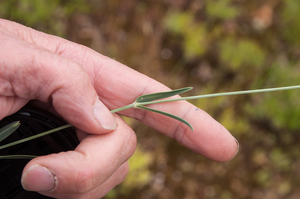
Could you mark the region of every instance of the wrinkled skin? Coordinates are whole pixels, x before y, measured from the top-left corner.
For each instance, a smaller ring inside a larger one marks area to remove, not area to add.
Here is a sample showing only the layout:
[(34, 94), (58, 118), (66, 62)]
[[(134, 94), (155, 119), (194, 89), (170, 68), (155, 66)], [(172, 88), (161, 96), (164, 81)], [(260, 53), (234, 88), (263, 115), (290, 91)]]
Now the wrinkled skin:
[[(7, 20), (0, 19), (0, 119), (14, 113), (30, 101), (55, 112), (77, 128), (77, 134), (81, 144), (73, 151), (65, 152), (39, 157), (30, 161), (24, 169), (22, 179), (22, 184), (25, 189), (39, 192), (43, 194), (57, 198), (79, 199), (84, 198), (99, 198), (103, 196), (115, 186), (123, 181), (128, 171), (127, 159), (134, 153), (136, 145), (136, 137), (132, 129), (116, 114), (110, 114), (110, 110), (130, 104), (140, 95), (150, 93), (171, 90), (158, 82), (88, 48), (52, 35), (46, 34)], [(206, 157), (216, 161), (227, 161), (232, 159), (238, 151), (238, 145), (235, 139), (225, 128), (203, 111), (198, 109), (193, 105), (185, 101), (151, 105), (151, 107), (174, 114), (187, 120), (195, 128), (192, 132), (186, 125), (165, 116), (150, 112), (132, 109), (125, 110), (120, 113), (129, 117), (135, 118), (165, 135), (175, 139), (184, 146)]]

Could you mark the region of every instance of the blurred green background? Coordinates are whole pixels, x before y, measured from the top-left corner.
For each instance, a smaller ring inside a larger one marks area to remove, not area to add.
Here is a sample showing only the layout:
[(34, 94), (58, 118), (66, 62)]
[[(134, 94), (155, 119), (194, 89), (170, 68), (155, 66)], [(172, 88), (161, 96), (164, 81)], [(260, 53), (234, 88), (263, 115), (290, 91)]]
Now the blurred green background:
[[(90, 47), (101, 53), (119, 61), (167, 85), (173, 89), (188, 86), (195, 87), (189, 95), (293, 85), (300, 84), (300, 0), (266, 0), (262, 1), (234, 0), (129, 0), (125, 1), (85, 0), (0, 0), (0, 17), (12, 20), (45, 32), (57, 35)], [(240, 141), (240, 151), (232, 161), (225, 163), (214, 162), (186, 149), (171, 139), (166, 137), (134, 120), (125, 118), (135, 131), (138, 138), (138, 149), (130, 161), (130, 171), (125, 181), (110, 192), (105, 198), (168, 199), (196, 199), (201, 198), (231, 199), (240, 198), (259, 199), (300, 198), (300, 148), (299, 143), (300, 131), (300, 108), (298, 102), (300, 91), (294, 90), (264, 94), (260, 94), (202, 99), (193, 102), (225, 126)]]

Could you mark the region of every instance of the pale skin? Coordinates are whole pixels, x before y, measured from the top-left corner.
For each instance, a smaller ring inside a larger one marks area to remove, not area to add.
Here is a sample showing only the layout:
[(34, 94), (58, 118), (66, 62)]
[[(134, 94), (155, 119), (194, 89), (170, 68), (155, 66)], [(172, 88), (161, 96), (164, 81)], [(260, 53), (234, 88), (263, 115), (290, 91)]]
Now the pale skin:
[[(65, 152), (39, 157), (32, 160), (24, 168), (21, 183), (26, 190), (35, 191), (51, 197), (77, 199), (86, 198), (90, 199), (102, 197), (118, 184), (123, 181), (128, 171), (128, 160), (134, 152), (136, 145), (136, 136), (132, 129), (116, 114), (111, 114), (109, 111), (132, 103), (139, 95), (170, 90), (168, 87), (116, 61), (102, 55), (88, 48), (55, 36), (46, 34), (7, 20), (0, 19), (0, 119), (12, 114), (32, 100), (40, 101), (44, 105), (53, 110), (77, 128), (77, 134), (81, 144), (73, 151)], [(238, 145), (235, 139), (225, 128), (206, 113), (186, 101), (152, 105), (150, 107), (174, 114), (185, 119), (194, 127), (194, 132), (183, 124), (173, 119), (155, 113), (132, 109), (125, 110), (119, 113), (137, 119), (165, 135), (175, 139), (184, 146), (201, 155), (216, 161), (222, 162), (231, 160), (236, 154), (238, 150)]]

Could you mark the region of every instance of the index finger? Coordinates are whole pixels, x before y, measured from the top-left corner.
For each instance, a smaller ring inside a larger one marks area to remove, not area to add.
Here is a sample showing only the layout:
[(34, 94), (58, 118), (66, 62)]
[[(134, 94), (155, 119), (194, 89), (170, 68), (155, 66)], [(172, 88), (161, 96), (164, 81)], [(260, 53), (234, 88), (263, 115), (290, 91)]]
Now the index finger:
[[(45, 34), (28, 28), (16, 23), (14, 27), (9, 26), (5, 20), (2, 20), (2, 25), (7, 27), (10, 31), (25, 40), (33, 43), (65, 57), (76, 61), (84, 67), (88, 73), (95, 88), (102, 102), (110, 109), (115, 109), (132, 103), (139, 95), (170, 90), (169, 88), (158, 82), (116, 61), (106, 57), (88, 48), (57, 37)], [(233, 158), (236, 154), (238, 150), (238, 145), (236, 140), (225, 128), (206, 113), (193, 105), (185, 101), (151, 105), (152, 108), (158, 109), (176, 115), (185, 119), (194, 127), (194, 131), (190, 130), (187, 126), (171, 118), (156, 113), (148, 112), (142, 110), (130, 109), (120, 113), (130, 117), (135, 118), (166, 135), (175, 139), (184, 146), (211, 159), (218, 161), (227, 161)]]
[[(136, 119), (170, 137), (175, 139), (184, 146), (213, 160), (220, 161), (227, 161), (233, 158), (236, 154), (238, 150), (238, 143), (234, 137), (219, 123), (208, 114), (187, 101), (179, 101), (166, 103), (149, 105), (152, 108), (157, 109), (180, 117), (188, 121), (193, 126), (194, 131), (184, 124), (167, 116), (151, 112), (138, 109), (129, 109), (119, 113)], [(152, 79), (129, 68), (114, 60), (107, 58), (102, 58), (99, 65), (95, 66), (99, 71), (98, 73), (104, 75), (99, 75), (94, 81), (96, 89), (103, 103), (111, 109), (118, 108), (132, 103), (140, 95), (164, 91), (169, 91), (170, 89), (162, 84)], [(96, 54), (94, 59), (91, 54), (91, 60), (96, 59), (100, 56)]]

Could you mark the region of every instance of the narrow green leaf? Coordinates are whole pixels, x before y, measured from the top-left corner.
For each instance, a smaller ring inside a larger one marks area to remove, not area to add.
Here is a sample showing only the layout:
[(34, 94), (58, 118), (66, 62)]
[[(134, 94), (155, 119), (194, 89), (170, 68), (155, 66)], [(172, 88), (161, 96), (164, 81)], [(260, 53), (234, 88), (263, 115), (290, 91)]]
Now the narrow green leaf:
[(4, 156), (0, 156), (0, 159), (32, 159), (37, 157), (39, 156), (27, 155), (6, 155)]
[(151, 111), (157, 113), (170, 117), (179, 121), (187, 125), (187, 127), (188, 125), (190, 129), (193, 130), (193, 128), (191, 124), (185, 120), (179, 117), (169, 113), (154, 109), (144, 106), (137, 106), (136, 108), (142, 109), (147, 111)]
[(14, 121), (16, 122), (13, 122), (5, 126), (0, 129), (0, 142), (2, 141), (10, 135), (16, 130), (17, 130), (20, 125), (20, 122), (18, 121)]
[(193, 88), (191, 87), (185, 87), (187, 88), (183, 88), (170, 91), (165, 92), (161, 92), (149, 94), (143, 95), (138, 97), (138, 98), (134, 101), (139, 103), (142, 102), (148, 102), (152, 101), (166, 98), (180, 94), (191, 90)]

